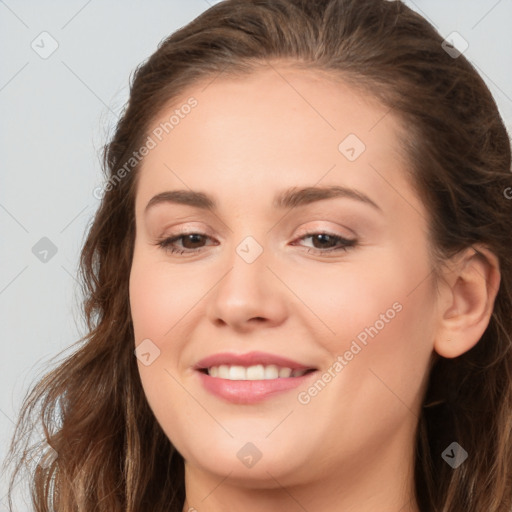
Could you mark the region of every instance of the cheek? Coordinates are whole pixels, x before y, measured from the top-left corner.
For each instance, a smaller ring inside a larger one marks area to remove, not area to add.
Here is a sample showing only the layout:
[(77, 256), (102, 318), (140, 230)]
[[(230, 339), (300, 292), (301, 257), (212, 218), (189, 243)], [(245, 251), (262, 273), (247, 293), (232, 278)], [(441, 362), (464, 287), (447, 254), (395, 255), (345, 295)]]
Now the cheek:
[(153, 260), (141, 256), (140, 258), (134, 257), (130, 277), (130, 304), (136, 342), (140, 342), (144, 338), (154, 339), (157, 344), (170, 336), (170, 331), (184, 318), (186, 324), (186, 315), (205, 292), (198, 277), (191, 270), (187, 270), (183, 267), (178, 270), (169, 268), (165, 261)]
[[(290, 295), (290, 300), (303, 309), (303, 317), (318, 323), (318, 332), (324, 334), (323, 339), (335, 353), (343, 349), (353, 339), (358, 337), (364, 343), (365, 338), (371, 339), (377, 336), (376, 330), (380, 333), (402, 330), (410, 328), (417, 333), (420, 329), (418, 322), (422, 323), (429, 317), (428, 308), (432, 306), (432, 297), (429, 293), (427, 280), (422, 280), (430, 274), (427, 261), (418, 254), (410, 258), (398, 248), (386, 251), (378, 251), (363, 260), (353, 259), (341, 264), (318, 265), (315, 269), (302, 269), (297, 266), (292, 269), (280, 268), (285, 281), (291, 283), (295, 297)], [(400, 321), (407, 318), (407, 322)]]
[[(143, 256), (135, 254), (130, 274), (130, 303), (136, 347), (150, 339), (154, 345), (149, 348), (151, 355), (150, 364), (144, 364), (139, 358), (137, 364), (142, 386), (149, 405), (168, 437), (178, 438), (187, 437), (183, 431), (184, 418), (194, 414), (194, 407), (184, 389), (177, 382), (176, 364), (180, 355), (182, 340), (174, 334), (173, 328), (184, 315), (187, 301), (186, 294), (190, 287), (184, 287), (178, 278), (179, 273), (166, 272), (162, 262), (151, 261)], [(176, 328), (176, 333), (181, 326), (181, 322)], [(178, 416), (175, 411), (181, 411)]]
[(393, 390), (409, 402), (413, 402), (420, 389), (432, 352), (435, 333), (434, 314), (434, 294), (429, 277), (429, 265), (426, 257), (419, 253), (413, 258), (398, 248), (387, 252), (381, 251), (378, 258), (370, 258), (366, 261), (334, 267), (315, 274), (315, 280), (302, 273), (296, 274), (294, 291), (302, 298), (313, 315), (306, 313), (318, 326), (318, 340), (330, 355), (333, 365), (339, 355), (343, 357), (343, 379), (336, 379), (334, 386), (343, 385), (343, 394), (348, 392), (360, 396), (361, 386), (365, 386), (375, 404), (384, 399), (396, 400), (388, 389)]
[[(307, 303), (335, 333), (329, 332), (317, 339), (332, 356), (320, 378), (322, 382), (313, 383), (310, 388), (299, 390), (298, 400), (312, 430), (323, 431), (327, 449), (347, 451), (366, 445), (369, 451), (376, 450), (386, 437), (390, 438), (401, 429), (414, 427), (416, 420), (414, 411), (421, 399), (433, 343), (433, 294), (427, 278), (418, 286), (418, 276), (428, 277), (428, 266), (421, 259), (405, 261), (398, 251), (380, 259), (375, 265), (368, 264), (357, 270), (352, 266), (344, 273), (338, 268), (339, 276), (332, 275), (327, 279), (318, 279), (315, 288), (311, 280), (303, 279), (300, 293), (311, 301)], [(343, 425), (344, 435), (332, 428), (332, 424)], [(326, 413), (330, 422), (325, 422)]]
[(339, 397), (346, 406), (345, 411), (355, 407), (353, 417), (366, 418), (376, 417), (387, 418), (393, 423), (404, 414), (408, 415), (420, 399), (432, 351), (435, 333), (434, 314), (434, 293), (429, 278), (429, 267), (425, 258), (407, 259), (398, 250), (382, 256), (375, 265), (369, 263), (359, 272), (348, 273), (336, 283), (331, 281), (325, 288), (332, 300), (317, 304), (318, 308), (324, 307), (325, 319), (337, 334), (325, 338), (326, 347), (330, 353), (343, 358), (343, 368), (339, 374), (342, 378), (334, 379), (332, 398)]

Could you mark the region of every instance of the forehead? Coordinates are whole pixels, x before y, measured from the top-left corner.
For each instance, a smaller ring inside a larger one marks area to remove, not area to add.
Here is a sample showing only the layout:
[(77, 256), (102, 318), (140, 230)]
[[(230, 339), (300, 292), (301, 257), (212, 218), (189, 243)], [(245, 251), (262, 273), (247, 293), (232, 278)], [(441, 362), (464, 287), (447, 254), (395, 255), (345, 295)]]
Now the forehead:
[(137, 196), (138, 203), (149, 200), (152, 195), (171, 188), (191, 188), (213, 193), (225, 191), (231, 195), (235, 189), (238, 199), (253, 200), (255, 190), (287, 187), (291, 185), (336, 184), (365, 188), (365, 192), (381, 196), (385, 193), (381, 171), (392, 184), (404, 179), (405, 159), (400, 149), (400, 138), (403, 132), (399, 121), (390, 111), (367, 94), (326, 73), (274, 65), (242, 77), (215, 76), (194, 84), (162, 111), (152, 124), (149, 134), (154, 140), (155, 146), (144, 159), (140, 171)]

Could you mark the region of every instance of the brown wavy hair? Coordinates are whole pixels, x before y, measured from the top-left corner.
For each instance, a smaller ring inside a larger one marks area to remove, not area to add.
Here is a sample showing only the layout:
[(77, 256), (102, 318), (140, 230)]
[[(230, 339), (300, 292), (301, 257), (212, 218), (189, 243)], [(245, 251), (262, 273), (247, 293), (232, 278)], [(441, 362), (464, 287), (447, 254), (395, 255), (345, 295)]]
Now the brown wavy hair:
[[(512, 296), (511, 236), (512, 230), (512, 202), (505, 193), (512, 184), (510, 140), (492, 95), (478, 73), (463, 55), (453, 59), (442, 47), (443, 39), (426, 20), (399, 1), (373, 0), (228, 0), (215, 5), (161, 42), (154, 54), (137, 68), (130, 80), (130, 97), (113, 135), (103, 150), (103, 168), (109, 181), (143, 144), (158, 113), (199, 80), (213, 80), (221, 74), (239, 78), (284, 58), (298, 67), (328, 72), (375, 97), (407, 126), (408, 134), (401, 142), (410, 162), (412, 182), (428, 210), (432, 249), (441, 261), (476, 243), (487, 246), (499, 259), (501, 281), (490, 322), (482, 338), (471, 350), (453, 359), (438, 357), (431, 371), (417, 430), (414, 473), (416, 498), (422, 512), (509, 512), (512, 508)], [(15, 462), (10, 491), (22, 468), (27, 469), (35, 511), (126, 512), (181, 512), (185, 500), (183, 459), (164, 434), (147, 403), (137, 369), (128, 288), (135, 234), (134, 203), (139, 163), (113, 186), (107, 187), (85, 241), (79, 262), (88, 334), (26, 396), (8, 455)], [(59, 455), (47, 465), (35, 465), (29, 435), (39, 425), (46, 443)], [(470, 455), (456, 471), (443, 461), (440, 453), (455, 439)]]

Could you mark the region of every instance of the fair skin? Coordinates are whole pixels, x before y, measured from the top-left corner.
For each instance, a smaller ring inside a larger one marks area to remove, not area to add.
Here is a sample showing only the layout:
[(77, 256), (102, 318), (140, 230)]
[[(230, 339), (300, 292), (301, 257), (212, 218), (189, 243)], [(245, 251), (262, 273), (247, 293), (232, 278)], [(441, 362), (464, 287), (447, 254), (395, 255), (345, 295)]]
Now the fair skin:
[[(199, 103), (144, 159), (136, 192), (136, 240), (130, 279), (130, 298), (136, 345), (149, 338), (161, 353), (149, 366), (137, 362), (145, 394), (160, 426), (185, 459), (186, 501), (183, 511), (216, 512), (225, 510), (266, 511), (420, 512), (413, 496), (413, 452), (416, 428), (432, 354), (455, 357), (474, 347), (488, 324), (499, 279), (495, 257), (480, 258), (470, 249), (450, 264), (436, 291), (428, 254), (427, 211), (406, 179), (407, 160), (400, 153), (401, 124), (388, 110), (353, 88), (317, 73), (280, 64), (242, 78), (218, 77), (192, 87), (154, 122), (155, 128), (192, 95)], [(214, 395), (203, 387), (194, 366), (199, 359), (219, 352), (244, 353), (252, 351), (269, 352), (317, 368), (299, 388), (280, 392), (256, 404), (236, 404)], [(273, 205), (274, 196), (289, 187), (334, 185), (355, 189), (372, 200), (378, 207), (351, 197), (335, 197), (281, 210)], [(204, 192), (218, 203), (215, 210), (162, 201), (145, 210), (149, 200), (161, 192), (181, 189)], [(337, 147), (352, 132), (367, 146), (356, 160), (350, 162)], [(237, 246), (250, 235), (264, 251), (250, 264), (236, 252)], [(173, 246), (187, 254), (171, 253), (156, 242), (184, 232), (208, 235), (200, 239), (178, 239)], [(358, 242), (345, 250), (325, 252), (341, 244), (328, 238), (315, 244), (311, 234), (324, 232)], [(236, 453), (250, 441), (262, 455), (251, 468), (243, 464)], [(306, 392), (331, 367), (331, 380), (306, 403), (298, 401), (299, 392)], [(352, 358), (348, 352), (357, 336), (373, 325), (379, 331)], [(343, 356), (343, 369), (332, 376), (336, 356)]]

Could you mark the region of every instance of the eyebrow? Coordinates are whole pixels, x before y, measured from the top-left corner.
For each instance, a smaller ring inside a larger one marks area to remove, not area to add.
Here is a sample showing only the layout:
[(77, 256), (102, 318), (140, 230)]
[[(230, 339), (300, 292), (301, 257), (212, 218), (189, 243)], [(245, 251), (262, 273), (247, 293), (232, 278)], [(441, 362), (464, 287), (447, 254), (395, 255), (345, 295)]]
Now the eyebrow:
[[(319, 201), (334, 198), (348, 198), (362, 202), (382, 212), (382, 209), (370, 198), (365, 194), (355, 189), (339, 186), (326, 186), (322, 187), (293, 187), (280, 192), (275, 197), (273, 203), (273, 207), (277, 209), (293, 209)], [(202, 192), (190, 190), (174, 190), (172, 191), (165, 191), (153, 196), (146, 206), (145, 213), (151, 208), (158, 204), (167, 203), (181, 204), (212, 211), (217, 209), (217, 204), (214, 198)]]

